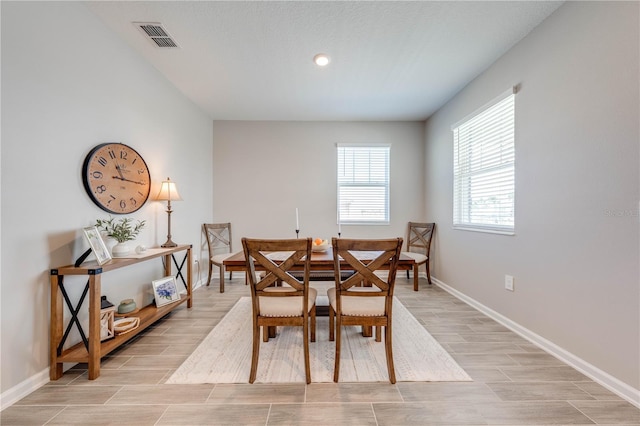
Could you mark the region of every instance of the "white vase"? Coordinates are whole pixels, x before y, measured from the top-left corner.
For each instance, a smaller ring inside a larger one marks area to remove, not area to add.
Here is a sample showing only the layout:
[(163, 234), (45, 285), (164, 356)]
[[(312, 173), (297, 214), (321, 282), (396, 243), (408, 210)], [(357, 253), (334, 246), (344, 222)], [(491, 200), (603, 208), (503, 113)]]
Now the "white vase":
[(105, 231), (101, 231), (101, 235), (104, 242), (108, 249), (110, 254), (112, 255), (112, 250), (113, 246), (118, 242), (113, 238), (108, 236), (106, 232)]
[(112, 251), (112, 256), (115, 257), (124, 257), (128, 255), (132, 252), (132, 249), (130, 244), (127, 240), (127, 242), (118, 243), (114, 245), (111, 251)]

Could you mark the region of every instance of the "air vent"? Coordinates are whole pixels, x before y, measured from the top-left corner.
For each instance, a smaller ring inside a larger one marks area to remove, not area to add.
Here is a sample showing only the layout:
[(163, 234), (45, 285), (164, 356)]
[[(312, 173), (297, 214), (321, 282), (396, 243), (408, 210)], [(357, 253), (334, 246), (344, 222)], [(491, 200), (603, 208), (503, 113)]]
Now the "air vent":
[(178, 46), (168, 33), (163, 27), (161, 23), (153, 22), (134, 22), (133, 24), (139, 28), (144, 35), (148, 37), (156, 47), (165, 48), (177, 48)]

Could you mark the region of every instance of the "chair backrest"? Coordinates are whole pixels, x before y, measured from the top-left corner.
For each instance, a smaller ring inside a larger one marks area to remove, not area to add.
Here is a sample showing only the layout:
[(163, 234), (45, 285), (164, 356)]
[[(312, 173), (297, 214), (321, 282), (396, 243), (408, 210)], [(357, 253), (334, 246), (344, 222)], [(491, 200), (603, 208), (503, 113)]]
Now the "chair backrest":
[(409, 252), (416, 252), (421, 253), (429, 257), (431, 242), (435, 227), (435, 223), (430, 223), (408, 222), (407, 250)]
[(227, 251), (230, 253), (233, 251), (232, 244), (231, 223), (204, 223), (203, 228), (207, 241), (208, 248), (210, 256), (216, 253), (223, 253)]
[[(334, 237), (332, 240), (336, 289), (337, 296), (346, 292), (354, 286), (360, 286), (363, 282), (371, 285), (371, 291), (365, 287), (359, 288), (355, 291), (349, 292), (349, 296), (364, 297), (377, 297), (386, 296), (388, 300), (386, 312), (390, 312), (398, 260), (400, 255), (403, 242), (403, 238), (373, 240), (369, 239), (339, 239)], [(386, 280), (375, 274), (376, 270), (388, 270)], [(347, 270), (353, 271), (352, 275), (343, 280), (342, 272)]]
[[(299, 316), (307, 316), (309, 310), (302, 308), (308, 306), (309, 288), (309, 279), (312, 239), (255, 239), (243, 238), (242, 241), (245, 258), (247, 263), (248, 275), (254, 309), (254, 313), (261, 314), (260, 303), (262, 297), (296, 297), (300, 299), (300, 305)], [(289, 272), (294, 266), (303, 267), (302, 282)], [(259, 277), (256, 273), (256, 263), (265, 273)], [(283, 284), (282, 288), (273, 286)]]

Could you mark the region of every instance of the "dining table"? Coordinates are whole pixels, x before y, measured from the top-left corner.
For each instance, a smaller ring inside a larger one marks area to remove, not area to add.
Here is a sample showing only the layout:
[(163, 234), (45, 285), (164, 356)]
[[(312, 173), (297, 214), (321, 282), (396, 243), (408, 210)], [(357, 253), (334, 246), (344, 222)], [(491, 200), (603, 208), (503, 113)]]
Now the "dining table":
[[(334, 266), (333, 251), (330, 246), (327, 250), (319, 251), (312, 251), (310, 263), (310, 280), (334, 281)], [(230, 272), (239, 271), (247, 272), (247, 267), (244, 252), (238, 252), (224, 260), (223, 263), (225, 270)], [(398, 261), (397, 270), (412, 270), (415, 263), (414, 259), (402, 253)], [(303, 265), (298, 266), (294, 266), (291, 271), (299, 270), (303, 270)], [(259, 265), (256, 264), (256, 270), (259, 270)], [(277, 258), (272, 260), (277, 262)]]

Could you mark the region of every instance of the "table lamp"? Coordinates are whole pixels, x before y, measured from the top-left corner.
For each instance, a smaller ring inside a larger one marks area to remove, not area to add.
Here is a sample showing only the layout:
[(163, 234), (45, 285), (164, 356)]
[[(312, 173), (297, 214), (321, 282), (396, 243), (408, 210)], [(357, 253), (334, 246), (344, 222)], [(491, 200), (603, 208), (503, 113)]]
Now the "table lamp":
[(170, 181), (169, 176), (166, 181), (163, 181), (159, 192), (155, 200), (162, 201), (167, 201), (168, 226), (168, 230), (167, 241), (160, 246), (164, 248), (169, 247), (176, 247), (177, 245), (171, 238), (171, 215), (172, 211), (171, 206), (171, 201), (183, 201), (179, 194), (176, 186), (174, 182)]

